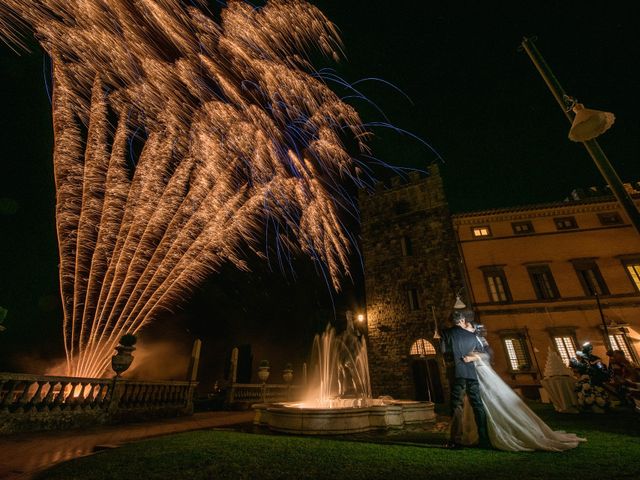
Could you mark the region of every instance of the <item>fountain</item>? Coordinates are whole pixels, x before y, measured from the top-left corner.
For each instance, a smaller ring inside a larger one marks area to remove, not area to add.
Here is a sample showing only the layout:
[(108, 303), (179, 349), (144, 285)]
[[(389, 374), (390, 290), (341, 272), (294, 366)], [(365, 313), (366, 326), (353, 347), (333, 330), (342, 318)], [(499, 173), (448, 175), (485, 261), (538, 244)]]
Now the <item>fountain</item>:
[(302, 434), (341, 434), (362, 432), (372, 430), (398, 429), (410, 424), (417, 424), (435, 420), (434, 403), (405, 400), (396, 400), (388, 396), (372, 399), (366, 342), (364, 336), (359, 336), (349, 316), (346, 330), (338, 335), (333, 327), (328, 326), (324, 333), (315, 337), (312, 352), (312, 373), (309, 391), (302, 402), (265, 403), (252, 405), (255, 411), (254, 424), (267, 427), (272, 430), (280, 432)]

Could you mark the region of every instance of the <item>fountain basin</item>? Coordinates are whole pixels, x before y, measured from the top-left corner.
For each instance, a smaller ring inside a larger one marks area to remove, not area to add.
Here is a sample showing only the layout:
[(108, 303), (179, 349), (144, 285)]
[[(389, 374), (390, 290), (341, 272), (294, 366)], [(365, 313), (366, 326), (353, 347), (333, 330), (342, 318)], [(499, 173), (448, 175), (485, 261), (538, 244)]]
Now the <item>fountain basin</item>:
[(375, 430), (401, 429), (407, 425), (426, 423), (435, 420), (434, 406), (433, 402), (424, 402), (404, 400), (379, 400), (370, 405), (361, 407), (321, 408), (308, 408), (302, 404), (284, 403), (256, 404), (251, 407), (255, 410), (254, 424), (266, 427), (277, 432), (312, 435), (357, 433)]

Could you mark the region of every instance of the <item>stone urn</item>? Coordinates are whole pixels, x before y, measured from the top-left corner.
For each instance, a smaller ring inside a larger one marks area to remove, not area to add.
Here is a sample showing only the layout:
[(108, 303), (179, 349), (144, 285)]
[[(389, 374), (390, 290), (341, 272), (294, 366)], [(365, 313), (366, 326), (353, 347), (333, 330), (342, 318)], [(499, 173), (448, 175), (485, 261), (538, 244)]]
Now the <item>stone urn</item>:
[(285, 383), (289, 384), (292, 382), (293, 376), (293, 372), (292, 365), (288, 362), (283, 370), (282, 375), (282, 377)]
[(259, 368), (258, 369), (258, 376), (259, 380), (263, 383), (267, 383), (266, 382), (269, 377), (270, 373), (270, 368), (269, 363), (267, 360), (263, 360), (260, 364)]
[(116, 348), (117, 353), (112, 356), (112, 368), (118, 377), (129, 368), (134, 358), (132, 353), (135, 349), (135, 344), (137, 340), (134, 334), (126, 334), (121, 339), (119, 344)]

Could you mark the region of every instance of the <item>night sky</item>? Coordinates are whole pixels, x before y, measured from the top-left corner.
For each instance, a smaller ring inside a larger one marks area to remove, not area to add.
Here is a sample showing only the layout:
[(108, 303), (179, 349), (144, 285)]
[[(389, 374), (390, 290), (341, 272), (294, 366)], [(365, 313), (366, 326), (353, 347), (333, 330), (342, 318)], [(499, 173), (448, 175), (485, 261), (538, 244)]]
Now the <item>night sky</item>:
[[(373, 153), (383, 161), (400, 166), (423, 169), (440, 156), (451, 209), (457, 212), (564, 199), (574, 187), (603, 184), (584, 148), (567, 140), (568, 123), (525, 53), (517, 50), (523, 35), (537, 35), (537, 46), (566, 90), (589, 107), (615, 112), (617, 124), (599, 140), (623, 180), (640, 180), (640, 125), (638, 88), (640, 84), (640, 16), (631, 3), (560, 1), (530, 2), (331, 0), (313, 0), (340, 29), (346, 48), (347, 60), (317, 66), (332, 67), (349, 82), (376, 77), (397, 86), (411, 99), (378, 81), (361, 82), (357, 87), (380, 106), (392, 124), (415, 135), (438, 151), (438, 156), (411, 136), (376, 127)], [(41, 50), (18, 56), (0, 44), (0, 150), (1, 154), (0, 191), (1, 253), (0, 304), (9, 309), (6, 332), (0, 334), (0, 370), (16, 367), (16, 354), (46, 358), (61, 351), (54, 216), (54, 196), (51, 160), (52, 138), (50, 107), (44, 81), (48, 76)], [(218, 349), (232, 342), (255, 341), (236, 335), (246, 326), (255, 332), (277, 317), (284, 326), (288, 315), (305, 316), (304, 305), (311, 311), (331, 309), (328, 292), (309, 265), (301, 260), (299, 279), (286, 278), (262, 265), (255, 276), (226, 272), (209, 282), (183, 310), (184, 326), (177, 329), (200, 335), (209, 309), (217, 309), (212, 324), (221, 328)], [(358, 274), (354, 285), (347, 286), (345, 295), (333, 297), (338, 306), (353, 308), (361, 301), (361, 287)], [(367, 122), (384, 122), (384, 118), (365, 105), (355, 104)], [(293, 328), (291, 336), (309, 336), (308, 327)], [(283, 308), (285, 296), (304, 299)], [(273, 330), (261, 337), (267, 342), (278, 336)]]
[[(455, 212), (563, 199), (574, 187), (603, 183), (583, 147), (567, 140), (568, 122), (525, 53), (517, 50), (523, 36), (538, 36), (537, 46), (569, 95), (591, 107), (614, 112), (618, 118), (614, 128), (599, 140), (623, 180), (640, 180), (640, 134), (639, 99), (640, 15), (622, 2), (547, 1), (543, 2), (379, 1), (362, 0), (336, 1), (315, 1), (341, 29), (350, 61), (339, 70), (349, 79), (380, 77), (401, 88), (413, 100), (413, 106), (398, 95), (389, 95), (373, 84), (367, 91), (371, 99), (378, 100), (392, 123), (421, 137), (436, 149), (445, 161), (444, 171), (450, 204)], [(386, 134), (382, 145), (375, 144), (377, 155), (393, 163), (418, 167), (432, 161), (435, 157), (413, 140)]]

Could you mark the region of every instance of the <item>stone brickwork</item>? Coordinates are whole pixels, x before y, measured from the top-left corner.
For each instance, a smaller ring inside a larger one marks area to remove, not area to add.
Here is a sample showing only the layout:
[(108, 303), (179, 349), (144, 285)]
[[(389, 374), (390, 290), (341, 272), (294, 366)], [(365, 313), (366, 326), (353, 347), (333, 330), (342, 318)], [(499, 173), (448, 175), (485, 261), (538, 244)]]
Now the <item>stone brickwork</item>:
[[(440, 175), (436, 165), (429, 168), (430, 175), (425, 178), (416, 173), (410, 174), (408, 181), (402, 182), (399, 178), (393, 179), (389, 189), (380, 184), (374, 193), (361, 192), (359, 198), (362, 223), (362, 253), (364, 258), (370, 369), (373, 395), (391, 395), (397, 398), (415, 398), (415, 391), (410, 352), (413, 342), (421, 338), (429, 340), (439, 349), (438, 342), (433, 340), (434, 322), (431, 306), (433, 306), (441, 328), (445, 328), (443, 322), (450, 316), (457, 292), (462, 288), (461, 271), (455, 237)], [(442, 361), (439, 359), (441, 381), (446, 393), (447, 388)]]

